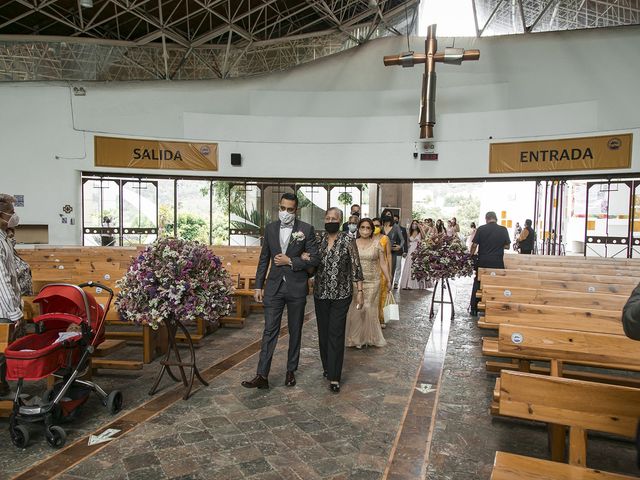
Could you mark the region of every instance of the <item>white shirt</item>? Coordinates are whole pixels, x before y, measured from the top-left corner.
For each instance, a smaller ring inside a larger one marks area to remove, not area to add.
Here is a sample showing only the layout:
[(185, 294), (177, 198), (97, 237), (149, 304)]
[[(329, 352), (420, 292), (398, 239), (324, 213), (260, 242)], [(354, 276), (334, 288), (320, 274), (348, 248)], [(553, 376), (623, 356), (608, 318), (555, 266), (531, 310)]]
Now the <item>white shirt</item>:
[(9, 243), (5, 232), (0, 229), (0, 318), (8, 319), (14, 322), (22, 318), (23, 314), (20, 297), (20, 290), (17, 279), (17, 270), (14, 257), (13, 248)]
[(285, 254), (289, 243), (293, 228), (293, 223), (291, 226), (287, 226), (281, 225), (280, 232), (280, 237), (281, 254)]

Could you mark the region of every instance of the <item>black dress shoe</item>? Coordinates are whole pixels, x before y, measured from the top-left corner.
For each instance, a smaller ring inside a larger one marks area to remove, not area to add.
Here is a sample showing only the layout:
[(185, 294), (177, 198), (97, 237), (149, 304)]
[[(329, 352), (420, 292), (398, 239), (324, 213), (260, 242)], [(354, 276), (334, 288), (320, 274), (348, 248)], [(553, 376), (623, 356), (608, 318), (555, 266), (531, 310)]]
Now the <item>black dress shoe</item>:
[(292, 387), (296, 385), (296, 381), (295, 376), (293, 371), (287, 371), (286, 375), (285, 384), (288, 387)]
[(332, 392), (335, 393), (339, 393), (340, 391), (340, 386), (339, 384), (331, 383), (329, 387)]
[(328, 378), (328, 373), (325, 369), (325, 371), (323, 371), (323, 376), (324, 378)]
[(242, 381), (242, 387), (249, 388), (268, 389), (269, 387), (268, 379), (263, 377), (257, 374), (252, 380), (248, 381)]

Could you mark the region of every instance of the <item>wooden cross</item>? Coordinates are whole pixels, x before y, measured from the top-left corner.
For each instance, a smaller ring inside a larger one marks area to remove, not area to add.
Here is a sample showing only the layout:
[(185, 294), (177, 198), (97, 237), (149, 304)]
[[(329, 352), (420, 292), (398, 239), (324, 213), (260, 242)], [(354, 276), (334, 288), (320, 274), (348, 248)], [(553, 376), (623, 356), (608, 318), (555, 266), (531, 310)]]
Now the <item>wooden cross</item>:
[(427, 36), (425, 42), (425, 54), (410, 52), (397, 55), (384, 56), (384, 66), (397, 65), (404, 67), (412, 67), (417, 64), (425, 64), (425, 71), (423, 75), (420, 122), (420, 138), (432, 138), (435, 122), (435, 104), (436, 80), (435, 63), (439, 62), (459, 65), (464, 61), (478, 60), (480, 56), (480, 51), (476, 49), (467, 50), (460, 48), (445, 48), (445, 52), (437, 52), (436, 24), (428, 25)]

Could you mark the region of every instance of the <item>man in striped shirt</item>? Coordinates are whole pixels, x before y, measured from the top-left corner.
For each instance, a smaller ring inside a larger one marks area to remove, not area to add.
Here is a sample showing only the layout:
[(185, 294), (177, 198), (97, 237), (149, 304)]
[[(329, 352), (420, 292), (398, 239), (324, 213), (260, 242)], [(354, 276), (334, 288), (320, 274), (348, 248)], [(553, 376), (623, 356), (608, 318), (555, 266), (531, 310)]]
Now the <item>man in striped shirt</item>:
[[(7, 229), (16, 227), (19, 221), (14, 209), (15, 199), (12, 195), (0, 194), (0, 322), (4, 323), (11, 322), (17, 323), (22, 321), (23, 316), (20, 295), (20, 291), (17, 278), (17, 271), (12, 246), (8, 243)], [(11, 391), (6, 380), (6, 367), (4, 355), (1, 355), (0, 364), (0, 396), (5, 396)]]

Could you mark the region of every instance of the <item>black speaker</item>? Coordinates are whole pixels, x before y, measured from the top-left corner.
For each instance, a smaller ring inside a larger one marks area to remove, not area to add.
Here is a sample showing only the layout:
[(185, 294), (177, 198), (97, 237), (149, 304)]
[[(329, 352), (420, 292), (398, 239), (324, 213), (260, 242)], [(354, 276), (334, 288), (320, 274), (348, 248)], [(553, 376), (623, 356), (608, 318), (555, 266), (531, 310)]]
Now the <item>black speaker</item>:
[(231, 153), (231, 165), (234, 166), (241, 166), (241, 162), (242, 158), (241, 154), (237, 153)]

